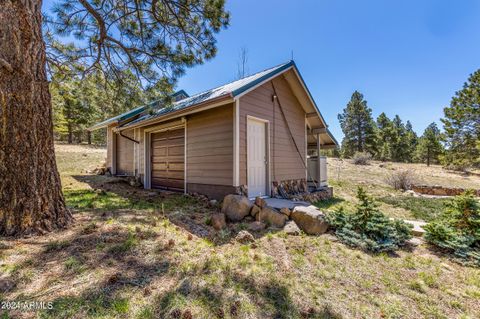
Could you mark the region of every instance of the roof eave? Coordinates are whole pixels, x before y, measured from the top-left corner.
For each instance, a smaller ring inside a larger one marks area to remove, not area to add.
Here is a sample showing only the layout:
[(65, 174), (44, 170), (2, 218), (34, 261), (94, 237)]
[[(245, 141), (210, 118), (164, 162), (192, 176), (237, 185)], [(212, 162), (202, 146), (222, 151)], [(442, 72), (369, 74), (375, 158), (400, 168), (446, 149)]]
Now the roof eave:
[(109, 126), (114, 124), (118, 124), (118, 121), (111, 121), (107, 122), (103, 122), (99, 123), (87, 128), (86, 130), (91, 132), (99, 129), (105, 128)]

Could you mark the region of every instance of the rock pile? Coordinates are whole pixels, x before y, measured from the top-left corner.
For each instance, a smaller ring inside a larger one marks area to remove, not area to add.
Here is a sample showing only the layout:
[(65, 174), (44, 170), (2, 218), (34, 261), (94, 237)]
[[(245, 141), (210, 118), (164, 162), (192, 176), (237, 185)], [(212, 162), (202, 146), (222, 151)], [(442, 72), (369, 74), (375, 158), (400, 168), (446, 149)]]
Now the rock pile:
[(249, 223), (248, 230), (255, 232), (261, 231), (267, 227), (284, 228), (287, 233), (292, 235), (299, 234), (301, 230), (306, 233), (312, 235), (318, 235), (327, 231), (328, 227), (324, 214), (315, 207), (311, 206), (306, 207), (302, 206), (298, 206), (291, 210), (285, 207), (279, 210), (269, 206), (264, 199), (257, 197), (253, 203), (245, 197), (240, 195), (227, 195), (224, 199), (222, 205), (222, 213), (212, 215), (212, 225), (218, 230), (226, 227), (225, 219), (232, 222), (237, 222), (250, 220), (254, 219), (256, 221)]
[(322, 200), (329, 199), (333, 197), (333, 188), (329, 187), (325, 187), (315, 191), (311, 192), (309, 190), (306, 182), (303, 178), (302, 180), (294, 180), (278, 182), (272, 182), (272, 197), (279, 198), (285, 198), (295, 200), (304, 201), (308, 201), (312, 203)]

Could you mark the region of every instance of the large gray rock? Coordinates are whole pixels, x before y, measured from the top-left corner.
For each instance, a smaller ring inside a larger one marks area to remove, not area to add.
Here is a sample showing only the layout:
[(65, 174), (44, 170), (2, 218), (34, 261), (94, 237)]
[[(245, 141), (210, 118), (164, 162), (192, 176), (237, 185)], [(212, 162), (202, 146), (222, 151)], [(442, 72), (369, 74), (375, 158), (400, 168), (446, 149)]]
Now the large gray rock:
[(229, 221), (236, 222), (241, 221), (245, 216), (249, 215), (250, 211), (252, 205), (248, 199), (249, 198), (239, 195), (235, 195), (231, 194), (224, 197), (222, 205), (222, 213), (224, 213)]
[(328, 229), (328, 225), (325, 218), (325, 215), (321, 212), (314, 206), (310, 206), (306, 207), (302, 206), (296, 206), (291, 214), (291, 218), (298, 226), (302, 230), (307, 234), (312, 235), (317, 235), (325, 233)]
[(285, 225), (286, 221), (288, 218), (287, 216), (279, 212), (273, 208), (267, 206), (262, 209), (257, 215), (256, 219), (267, 224), (277, 228), (281, 228)]

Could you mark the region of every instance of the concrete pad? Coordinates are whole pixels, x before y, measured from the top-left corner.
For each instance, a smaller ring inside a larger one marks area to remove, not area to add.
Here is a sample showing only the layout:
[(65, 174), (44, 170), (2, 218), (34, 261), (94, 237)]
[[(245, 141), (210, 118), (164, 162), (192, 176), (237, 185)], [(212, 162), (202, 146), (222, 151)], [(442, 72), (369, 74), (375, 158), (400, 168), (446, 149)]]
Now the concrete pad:
[[(294, 207), (299, 206), (310, 206), (310, 203), (303, 201), (295, 201), (287, 199), (273, 198), (264, 198), (264, 199), (267, 203), (267, 205), (276, 209), (280, 210), (280, 209), (285, 207), (291, 209), (289, 210), (293, 210)], [(254, 202), (253, 200), (252, 203)]]

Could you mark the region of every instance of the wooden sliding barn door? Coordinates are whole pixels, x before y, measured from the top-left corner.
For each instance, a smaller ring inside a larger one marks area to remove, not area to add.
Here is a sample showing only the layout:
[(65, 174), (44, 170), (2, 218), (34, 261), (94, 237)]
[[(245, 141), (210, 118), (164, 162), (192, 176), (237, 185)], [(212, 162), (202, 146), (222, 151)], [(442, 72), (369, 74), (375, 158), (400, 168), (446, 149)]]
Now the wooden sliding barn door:
[(183, 127), (178, 128), (151, 134), (151, 187), (171, 190), (184, 191), (185, 145), (185, 131)]

